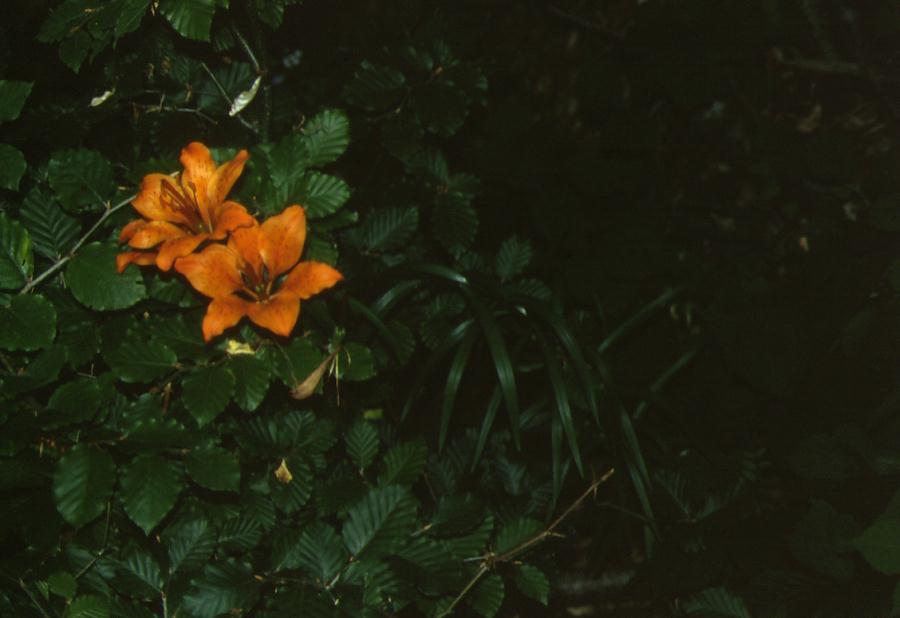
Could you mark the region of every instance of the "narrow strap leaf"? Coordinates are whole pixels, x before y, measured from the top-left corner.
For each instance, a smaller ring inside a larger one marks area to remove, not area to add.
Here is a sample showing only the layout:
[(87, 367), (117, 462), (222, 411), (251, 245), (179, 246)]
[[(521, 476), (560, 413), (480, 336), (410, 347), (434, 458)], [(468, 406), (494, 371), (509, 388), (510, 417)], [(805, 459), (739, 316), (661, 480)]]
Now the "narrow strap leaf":
[(445, 388), (441, 416), (439, 436), (439, 450), (443, 449), (449, 429), (450, 421), (458, 389), (476, 341), (476, 330), (471, 328), (457, 349), (450, 367)]
[(546, 369), (553, 393), (555, 405), (563, 429), (566, 435), (573, 458), (580, 475), (584, 477), (584, 472), (570, 405), (567, 388), (557, 360), (554, 356), (554, 351), (543, 334), (537, 331), (537, 335), (544, 355)]

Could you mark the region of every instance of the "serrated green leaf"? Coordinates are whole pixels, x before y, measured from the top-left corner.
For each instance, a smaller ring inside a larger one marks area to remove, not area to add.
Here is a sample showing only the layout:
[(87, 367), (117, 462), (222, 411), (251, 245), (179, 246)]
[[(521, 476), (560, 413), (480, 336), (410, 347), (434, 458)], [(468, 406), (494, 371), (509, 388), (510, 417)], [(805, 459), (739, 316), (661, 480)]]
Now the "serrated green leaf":
[(689, 615), (699, 614), (704, 615), (712, 614), (716, 616), (735, 618), (751, 618), (750, 614), (742, 599), (724, 588), (709, 588), (683, 602), (682, 609)]
[(304, 379), (317, 368), (324, 359), (324, 355), (306, 338), (294, 338), (288, 346), (273, 352), (273, 363), (277, 374), (288, 387), (292, 388)]
[(415, 527), (416, 505), (415, 500), (404, 488), (393, 485), (371, 489), (361, 501), (349, 511), (349, 519), (345, 524), (343, 530), (344, 543), (354, 556), (364, 555), (370, 558), (376, 558), (396, 551), (406, 540)]
[(258, 544), (263, 535), (263, 531), (259, 523), (253, 519), (239, 516), (228, 519), (222, 526), (219, 532), (218, 543), (220, 550), (224, 552), (244, 552), (250, 550)]
[(322, 262), (332, 266), (336, 266), (338, 261), (339, 254), (337, 246), (330, 235), (318, 232), (308, 237), (305, 253), (307, 260)]
[(410, 173), (423, 177), (432, 185), (438, 186), (442, 190), (446, 190), (450, 180), (450, 176), (449, 165), (443, 153), (439, 150), (433, 148), (429, 148), (420, 152), (408, 162), (408, 169)]
[(82, 422), (93, 417), (99, 407), (101, 399), (101, 391), (99, 382), (96, 378), (86, 377), (78, 377), (56, 389), (48, 403), (49, 410), (53, 411), (55, 424), (65, 424)]
[(33, 272), (33, 256), (30, 236), (25, 228), (18, 222), (7, 217), (5, 213), (0, 212), (0, 289), (10, 289), (22, 287), (31, 277)]
[(303, 129), (303, 136), (308, 166), (321, 166), (333, 162), (345, 152), (350, 141), (350, 132), (349, 121), (346, 114), (342, 110), (334, 109), (327, 109), (318, 113), (307, 122)]
[(344, 92), (347, 101), (369, 111), (390, 108), (396, 101), (406, 81), (403, 73), (392, 67), (376, 65), (364, 60), (347, 85)]
[[(439, 499), (436, 511), (430, 523), (429, 534), (439, 537), (451, 537), (468, 533), (476, 529), (485, 520), (485, 507), (471, 494), (460, 495), (456, 493)], [(484, 537), (486, 543), (488, 531)]]
[(424, 470), (428, 452), (426, 445), (421, 439), (396, 445), (387, 452), (384, 458), (384, 468), (379, 478), (379, 482), (383, 485), (407, 485), (416, 481)]
[(538, 601), (546, 606), (548, 603), (548, 599), (550, 588), (550, 584), (548, 578), (542, 571), (530, 564), (522, 564), (516, 567), (514, 579), (515, 584), (523, 594)]
[(502, 578), (496, 573), (488, 573), (474, 586), (469, 594), (468, 602), (472, 609), (485, 618), (493, 618), (502, 605), (505, 594), (505, 589)]
[(521, 274), (532, 260), (532, 248), (530, 243), (526, 240), (521, 240), (515, 236), (505, 240), (501, 245), (498, 251), (495, 262), (495, 271), (502, 281), (511, 279)]
[(48, 347), (52, 344), (56, 334), (57, 314), (52, 304), (40, 295), (20, 295), (12, 298), (8, 307), (0, 307), (0, 348), (11, 350), (20, 350), (31, 351)]
[(105, 355), (105, 359), (115, 374), (124, 382), (150, 382), (170, 371), (174, 368), (177, 358), (174, 352), (162, 343), (153, 341), (132, 344), (126, 341), (120, 347)]
[(332, 527), (317, 520), (305, 528), (294, 550), (298, 565), (319, 581), (325, 583), (329, 582), (342, 568), (346, 560), (346, 555), (340, 538)]
[(198, 368), (187, 375), (184, 379), (182, 385), (183, 389), (182, 398), (185, 406), (201, 427), (215, 419), (226, 407), (233, 393), (235, 382), (235, 378), (231, 371), (223, 366), (218, 365)]
[(62, 40), (58, 48), (58, 54), (63, 63), (73, 71), (77, 73), (86, 59), (90, 50), (92, 42), (91, 36), (81, 28)]
[(242, 609), (248, 609), (256, 595), (259, 584), (254, 578), (251, 565), (233, 560), (227, 560), (206, 565), (201, 573), (192, 579), (191, 588), (184, 597), (182, 606), (195, 618), (214, 618), (222, 614), (235, 613), (243, 614)]
[(471, 205), (454, 203), (447, 201), (443, 201), (434, 208), (431, 222), (434, 236), (443, 246), (454, 254), (469, 247), (475, 239), (478, 230), (479, 220), (477, 213)]
[(151, 0), (123, 0), (120, 6), (119, 14), (116, 20), (114, 35), (116, 39), (136, 30), (139, 26), (150, 5)]
[(316, 219), (333, 214), (343, 206), (350, 197), (350, 189), (348, 184), (340, 178), (314, 171), (310, 171), (305, 174), (292, 194), (300, 205), (306, 208), (309, 219)]
[(19, 373), (7, 375), (3, 378), (2, 386), (5, 394), (13, 395), (30, 391), (38, 388), (56, 380), (66, 361), (66, 353), (62, 346), (56, 344), (39, 352), (36, 357), (32, 359), (24, 373)]
[(159, 4), (159, 11), (169, 22), (175, 30), (185, 38), (202, 41), (210, 41), (210, 29), (218, 0), (161, 0)]
[(162, 314), (153, 315), (141, 323), (142, 330), (174, 351), (179, 358), (183, 359), (188, 358), (198, 360), (206, 360), (210, 355), (213, 349), (203, 341), (200, 325), (200, 316), (196, 316), (196, 319), (186, 318), (182, 315)]
[(518, 518), (509, 522), (501, 528), (498, 533), (495, 545), (495, 552), (498, 554), (503, 554), (512, 550), (518, 547), (541, 532), (542, 528), (541, 524), (536, 520), (528, 518)]
[(799, 522), (789, 544), (793, 556), (806, 567), (837, 579), (850, 579), (854, 571), (854, 563), (850, 558), (838, 555), (844, 549), (847, 540), (858, 535), (860, 528), (852, 516), (839, 513), (826, 502), (814, 499), (808, 512)]
[(361, 224), (351, 232), (351, 236), (359, 242), (365, 250), (375, 252), (384, 252), (402, 247), (411, 237), (415, 232), (418, 226), (418, 210), (414, 208), (396, 208), (392, 207), (369, 212)]
[(162, 536), (167, 549), (169, 564), (169, 573), (173, 574), (178, 571), (188, 571), (198, 568), (207, 562), (215, 547), (216, 537), (214, 532), (205, 519), (192, 519), (186, 521), (178, 522), (173, 526), (166, 529)]
[(54, 8), (49, 17), (42, 25), (37, 37), (38, 40), (44, 42), (53, 42), (58, 41), (65, 37), (79, 18), (83, 18), (86, 8), (93, 8), (93, 3), (88, 0), (66, 0)]
[(456, 87), (446, 83), (432, 82), (421, 86), (414, 91), (412, 98), (412, 107), (419, 121), (425, 129), (443, 137), (452, 136), (462, 125), (468, 112), (468, 106), (464, 94)]
[(205, 488), (217, 491), (237, 491), (240, 485), (241, 470), (237, 459), (231, 452), (219, 447), (206, 447), (193, 450), (188, 456), (185, 461), (188, 472), (194, 481)]
[(66, 618), (110, 618), (110, 609), (109, 602), (106, 598), (96, 595), (81, 595), (73, 600), (69, 606)]
[(162, 591), (164, 584), (164, 580), (158, 564), (154, 558), (147, 552), (140, 550), (136, 550), (131, 552), (128, 556), (121, 561), (122, 566), (132, 575), (151, 588), (157, 591)]
[(121, 481), (121, 499), (126, 513), (146, 534), (150, 533), (172, 508), (183, 486), (181, 471), (175, 464), (155, 455), (142, 454), (137, 456), (131, 463), (124, 468)]
[(68, 251), (74, 244), (80, 233), (80, 226), (76, 220), (65, 213), (46, 195), (37, 188), (28, 193), (23, 203), (19, 213), (22, 224), (27, 228), (36, 251), (48, 258), (55, 259)]
[(290, 479), (287, 483), (279, 480), (273, 474), (270, 478), (270, 488), (273, 501), (278, 508), (287, 514), (291, 514), (295, 512), (306, 504), (312, 492), (313, 482), (313, 471), (306, 462), (298, 458), (287, 458), (285, 464), (290, 473)]
[(268, 390), (271, 377), (269, 365), (262, 359), (255, 356), (242, 355), (230, 358), (228, 366), (235, 377), (233, 397), (234, 402), (242, 409), (249, 412), (256, 410), (264, 398)]
[(140, 272), (136, 267), (131, 266), (119, 275), (116, 271), (115, 258), (119, 252), (115, 246), (95, 242), (84, 246), (71, 261), (66, 270), (65, 280), (77, 300), (88, 307), (102, 311), (118, 310), (131, 307), (145, 297), (146, 291)]
[(372, 424), (363, 420), (357, 420), (347, 433), (346, 437), (347, 453), (357, 469), (362, 472), (370, 465), (377, 453), (379, 448), (379, 440), (377, 431)]
[(71, 573), (63, 571), (51, 574), (47, 580), (50, 592), (59, 596), (66, 598), (73, 598), (77, 589), (77, 581)]
[(340, 379), (351, 381), (364, 381), (370, 379), (376, 375), (374, 364), (374, 357), (370, 348), (361, 344), (353, 342), (349, 342), (344, 345), (338, 365), (338, 375)]
[(0, 188), (14, 191), (18, 190), (20, 181), (27, 167), (27, 165), (24, 155), (18, 149), (7, 144), (0, 143)]
[(0, 80), (0, 122), (9, 121), (14, 120), (18, 118), (26, 100), (31, 92), (33, 86), (32, 82)]
[[(291, 134), (280, 140), (268, 156), (268, 173), (273, 186), (284, 191), (290, 191), (306, 173), (308, 156), (305, 143), (300, 134)], [(284, 204), (278, 204), (273, 208), (283, 208)]]
[(54, 501), (60, 513), (67, 522), (76, 527), (80, 527), (100, 516), (106, 509), (116, 478), (116, 469), (113, 460), (105, 451), (83, 444), (79, 444), (61, 458), (57, 464), (53, 484)]
[(74, 212), (89, 210), (96, 212), (102, 210), (114, 188), (112, 167), (109, 161), (98, 152), (87, 149), (69, 149), (54, 152), (49, 163), (48, 172), (48, 180), (60, 204), (67, 210)]
[(879, 572), (892, 575), (900, 574), (900, 519), (895, 515), (885, 515), (875, 520), (860, 536), (852, 541), (852, 545), (859, 551), (870, 565)]

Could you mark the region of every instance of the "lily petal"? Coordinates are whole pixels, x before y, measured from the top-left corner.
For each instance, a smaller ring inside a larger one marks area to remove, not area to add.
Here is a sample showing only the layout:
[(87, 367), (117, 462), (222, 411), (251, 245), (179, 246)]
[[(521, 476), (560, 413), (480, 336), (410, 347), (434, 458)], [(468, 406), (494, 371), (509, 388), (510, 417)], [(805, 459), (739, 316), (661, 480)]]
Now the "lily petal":
[(129, 252), (121, 253), (116, 256), (116, 265), (118, 273), (122, 273), (128, 265), (133, 263), (139, 265), (151, 265), (155, 263), (158, 252), (152, 251), (139, 252)]
[(204, 241), (210, 236), (205, 233), (194, 235), (187, 235), (164, 242), (159, 250), (159, 254), (155, 263), (158, 268), (163, 271), (169, 271), (176, 259), (181, 258), (190, 254)]
[(166, 221), (150, 221), (138, 229), (137, 227), (128, 242), (129, 246), (140, 249), (147, 249), (155, 246), (165, 241), (182, 237), (186, 235), (185, 229)]
[(245, 164), (249, 157), (249, 153), (245, 150), (240, 150), (233, 159), (221, 165), (214, 171), (207, 187), (207, 198), (211, 204), (218, 204), (223, 202), (225, 198), (244, 169)]
[(220, 334), (225, 330), (237, 324), (246, 313), (248, 306), (247, 302), (235, 296), (227, 296), (212, 299), (208, 307), (202, 325), (204, 340), (209, 341)]
[(230, 201), (226, 201), (221, 204), (215, 217), (216, 222), (215, 227), (212, 231), (212, 238), (218, 240), (224, 239), (231, 232), (242, 227), (250, 227), (257, 224), (256, 220), (249, 214), (244, 206), (236, 202)]
[(195, 253), (179, 258), (174, 265), (175, 270), (184, 275), (195, 289), (206, 296), (214, 298), (226, 297), (243, 288), (238, 265), (239, 255), (225, 246), (217, 244), (212, 244), (199, 253)]
[(134, 208), (145, 218), (151, 220), (168, 221), (168, 222), (187, 225), (189, 221), (184, 215), (163, 205), (162, 197), (162, 182), (173, 184), (172, 178), (164, 174), (152, 173), (144, 176), (138, 195), (131, 201)]
[(284, 280), (277, 294), (289, 294), (304, 300), (326, 289), (330, 288), (344, 277), (341, 273), (329, 265), (321, 262), (311, 261), (304, 261), (297, 264)]
[(262, 266), (263, 262), (260, 256), (259, 246), (260, 236), (260, 229), (258, 225), (235, 229), (231, 234), (228, 241), (228, 247), (233, 251), (239, 255), (243, 262), (250, 266), (254, 273), (261, 275)]
[(144, 219), (136, 219), (125, 225), (120, 233), (119, 240), (121, 242), (127, 242), (138, 231), (146, 225), (147, 225), (148, 221)]
[(180, 160), (184, 168), (181, 178), (182, 185), (189, 191), (195, 192), (197, 203), (201, 217), (206, 225), (209, 221), (209, 206), (211, 202), (208, 189), (210, 181), (216, 170), (216, 165), (208, 148), (200, 142), (192, 142), (181, 151)]
[(305, 242), (306, 230), (306, 219), (305, 210), (296, 204), (284, 210), (281, 214), (267, 219), (260, 227), (259, 252), (273, 278), (286, 272), (299, 260)]
[(280, 296), (275, 295), (262, 303), (247, 303), (247, 316), (256, 324), (271, 331), (277, 335), (286, 336), (292, 331), (298, 319), (300, 311), (300, 303), (298, 299), (289, 295)]

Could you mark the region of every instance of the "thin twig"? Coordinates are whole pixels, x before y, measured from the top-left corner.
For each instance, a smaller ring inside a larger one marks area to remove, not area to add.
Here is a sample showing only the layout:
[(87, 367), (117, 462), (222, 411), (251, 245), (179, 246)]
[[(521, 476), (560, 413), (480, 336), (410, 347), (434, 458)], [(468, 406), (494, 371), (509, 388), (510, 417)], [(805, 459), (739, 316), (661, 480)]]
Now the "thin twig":
[(773, 56), (775, 63), (779, 66), (786, 68), (809, 72), (847, 76), (850, 77), (869, 78), (879, 81), (896, 81), (896, 79), (885, 75), (873, 72), (861, 65), (851, 62), (800, 58), (788, 59), (778, 50)]
[(498, 563), (507, 562), (528, 549), (552, 536), (560, 536), (554, 530), (591, 495), (596, 493), (597, 489), (614, 474), (615, 469), (611, 468), (596, 480), (560, 515), (543, 531), (500, 555), (489, 554), (479, 558), (482, 562), (475, 574), (461, 591), (457, 595), (451, 603), (437, 618), (442, 618), (451, 614), (454, 609), (486, 573)]
[[(207, 63), (201, 63), (202, 68), (206, 71), (228, 106), (232, 106), (234, 102), (227, 92), (206, 64)], [(257, 131), (247, 120), (242, 117), (239, 112), (235, 116), (245, 128), (256, 133)]]
[(28, 588), (24, 581), (20, 578), (18, 582), (20, 586), (25, 593), (44, 618), (52, 618), (43, 607), (37, 600)]
[(95, 556), (83, 567), (79, 571), (74, 577), (76, 580), (82, 577), (104, 554), (107, 548), (109, 535), (109, 529), (111, 509), (111, 502), (107, 501), (107, 508), (103, 543), (101, 548)]
[(261, 74), (261, 66), (251, 48), (237, 27), (238, 26), (232, 25), (232, 29), (246, 55), (247, 55), (257, 74)]
[(60, 258), (52, 265), (40, 275), (29, 282), (20, 290), (19, 294), (23, 294), (27, 293), (63, 267), (75, 254), (101, 225), (113, 214), (122, 208), (130, 204), (137, 195), (132, 195), (114, 206), (108, 207), (104, 213), (80, 239), (76, 243), (67, 255)]

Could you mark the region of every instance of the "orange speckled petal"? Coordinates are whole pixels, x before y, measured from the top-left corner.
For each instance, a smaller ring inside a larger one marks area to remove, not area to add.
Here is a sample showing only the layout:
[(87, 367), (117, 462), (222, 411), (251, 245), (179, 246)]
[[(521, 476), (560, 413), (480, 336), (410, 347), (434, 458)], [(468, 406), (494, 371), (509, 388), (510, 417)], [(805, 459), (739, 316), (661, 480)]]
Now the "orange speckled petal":
[(278, 335), (285, 336), (289, 335), (296, 324), (300, 311), (300, 303), (298, 299), (289, 295), (280, 295), (276, 294), (263, 303), (247, 303), (247, 316), (256, 324)]
[(236, 202), (230, 201), (225, 201), (218, 209), (215, 219), (215, 225), (211, 237), (216, 240), (224, 239), (229, 233), (239, 228), (246, 227), (251, 227), (257, 225), (256, 220), (249, 214), (244, 206)]
[(166, 221), (150, 221), (140, 228), (135, 230), (128, 242), (129, 246), (140, 249), (147, 249), (155, 246), (165, 241), (167, 241), (185, 236), (187, 232), (182, 228)]
[(187, 224), (188, 220), (181, 214), (164, 206), (161, 200), (162, 182), (173, 184), (172, 180), (168, 175), (157, 173), (147, 174), (143, 179), (139, 192), (132, 202), (135, 209), (144, 217), (149, 220), (166, 221), (178, 224)]
[(223, 202), (242, 172), (245, 164), (249, 157), (249, 153), (245, 150), (240, 150), (233, 159), (222, 165), (217, 168), (210, 179), (207, 189), (207, 196), (211, 205), (219, 204)]
[(285, 278), (279, 290), (279, 294), (290, 294), (302, 300), (307, 299), (316, 294), (333, 286), (343, 278), (342, 274), (328, 264), (312, 261), (305, 261), (299, 263)]
[(228, 241), (228, 247), (240, 256), (244, 263), (248, 264), (257, 274), (260, 274), (262, 263), (259, 250), (260, 230), (258, 225), (247, 227), (242, 227), (234, 230), (231, 234)]
[(195, 289), (206, 296), (214, 298), (230, 296), (233, 292), (244, 288), (237, 265), (239, 257), (224, 245), (212, 244), (199, 253), (195, 253), (179, 258), (175, 263), (174, 267), (176, 271), (184, 275)]
[(122, 273), (129, 264), (146, 265), (151, 265), (155, 264), (157, 252), (153, 251), (147, 251), (145, 252), (129, 252), (121, 253), (116, 256), (116, 265), (118, 273)]
[(237, 324), (246, 313), (249, 303), (235, 296), (225, 296), (227, 297), (214, 298), (209, 305), (202, 324), (203, 336), (205, 341), (209, 341), (220, 334), (225, 330)]
[(304, 209), (299, 206), (295, 205), (286, 209), (279, 215), (271, 217), (261, 224), (260, 231), (259, 252), (271, 275), (275, 277), (288, 271), (296, 264), (300, 257), (304, 245), (306, 233), (306, 217)]
[(148, 221), (141, 219), (136, 219), (125, 225), (120, 233), (119, 242), (126, 242), (138, 231), (146, 225), (147, 225)]
[(184, 168), (181, 178), (182, 185), (189, 191), (195, 191), (198, 205), (203, 222), (209, 222), (209, 207), (213, 204), (209, 197), (209, 184), (216, 170), (216, 166), (207, 147), (199, 142), (192, 142), (181, 151), (180, 160)]
[(159, 255), (156, 261), (157, 267), (163, 271), (169, 271), (176, 259), (189, 255), (204, 241), (210, 236), (207, 234), (203, 233), (201, 234), (185, 236), (165, 242), (159, 249)]

